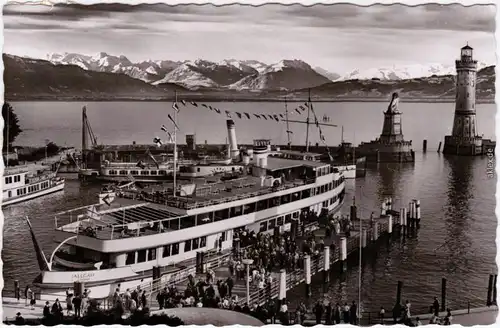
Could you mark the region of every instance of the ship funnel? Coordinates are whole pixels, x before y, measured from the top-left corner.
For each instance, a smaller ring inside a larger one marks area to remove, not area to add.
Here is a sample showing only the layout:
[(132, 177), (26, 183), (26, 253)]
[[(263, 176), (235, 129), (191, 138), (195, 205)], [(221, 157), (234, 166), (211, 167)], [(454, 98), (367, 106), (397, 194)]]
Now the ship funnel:
[(231, 158), (235, 160), (239, 159), (239, 151), (236, 138), (235, 125), (235, 124), (233, 120), (227, 120), (227, 124), (228, 136)]

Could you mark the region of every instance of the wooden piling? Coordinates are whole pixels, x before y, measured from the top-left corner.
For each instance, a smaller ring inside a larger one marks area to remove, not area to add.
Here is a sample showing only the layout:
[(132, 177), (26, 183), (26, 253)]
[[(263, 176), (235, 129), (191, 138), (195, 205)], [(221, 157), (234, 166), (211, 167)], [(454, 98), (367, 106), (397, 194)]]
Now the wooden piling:
[(351, 221), (356, 220), (357, 218), (357, 206), (355, 205), (351, 205), (350, 208), (350, 217)]
[(427, 149), (427, 141), (425, 138), (423, 141), (423, 152), (426, 153)]
[(440, 153), (441, 151), (442, 142), (440, 140), (437, 152)]
[(15, 297), (19, 302), (20, 298), (20, 285), (19, 280), (14, 280), (14, 285)]
[(446, 309), (446, 285), (447, 281), (446, 278), (442, 278), (441, 298), (441, 311), (445, 311)]
[(310, 297), (311, 295), (311, 260), (310, 255), (306, 255), (305, 257), (304, 255), (304, 271), (305, 275), (306, 293), (306, 297)]
[(497, 305), (497, 275), (494, 275), (493, 286), (493, 292), (492, 303), (493, 305)]
[(396, 305), (400, 305), (401, 303), (401, 297), (402, 293), (403, 283), (402, 281), (398, 281), (397, 287), (396, 304)]
[(491, 306), (492, 304), (492, 299), (493, 283), (494, 277), (491, 273), (489, 277), (488, 287), (487, 296), (487, 300), (486, 304), (487, 306)]

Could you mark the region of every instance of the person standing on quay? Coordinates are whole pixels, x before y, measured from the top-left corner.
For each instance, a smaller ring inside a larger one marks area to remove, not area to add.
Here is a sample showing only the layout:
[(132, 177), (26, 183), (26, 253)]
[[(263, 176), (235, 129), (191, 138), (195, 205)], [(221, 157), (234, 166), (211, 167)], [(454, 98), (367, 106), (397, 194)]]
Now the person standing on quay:
[(344, 304), (343, 313), (343, 320), (345, 324), (349, 324), (350, 322), (349, 313), (350, 315), (350, 308), (348, 304), (346, 303)]
[(314, 311), (316, 319), (316, 324), (321, 324), (321, 320), (323, 315), (324, 310), (322, 305), (319, 300), (314, 308)]
[(341, 316), (342, 310), (341, 305), (338, 303), (336, 303), (334, 314), (334, 323), (336, 324), (340, 324), (341, 320)]
[(354, 300), (350, 308), (350, 324), (355, 325), (357, 324), (357, 306), (355, 302)]
[(433, 308), (433, 312), (435, 316), (439, 316), (439, 303), (437, 297), (434, 297)]
[(385, 310), (383, 306), (382, 306), (379, 312), (380, 325), (381, 324), (383, 325), (384, 324)]

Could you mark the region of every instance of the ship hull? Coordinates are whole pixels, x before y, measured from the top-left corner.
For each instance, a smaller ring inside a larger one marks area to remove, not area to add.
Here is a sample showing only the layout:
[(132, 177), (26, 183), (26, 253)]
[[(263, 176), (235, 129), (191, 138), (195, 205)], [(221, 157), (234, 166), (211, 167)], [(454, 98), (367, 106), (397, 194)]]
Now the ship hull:
[[(65, 296), (67, 287), (73, 288), (74, 282), (78, 281), (83, 283), (85, 287), (91, 291), (92, 297), (97, 298), (106, 298), (112, 294), (118, 283), (120, 284), (120, 289), (135, 288), (139, 285), (146, 285), (152, 281), (152, 267), (159, 264), (157, 262), (140, 268), (128, 266), (124, 267), (108, 269), (81, 271), (46, 271), (42, 272), (39, 282), (35, 282), (34, 285), (41, 289), (41, 295), (42, 299), (51, 300)], [(194, 259), (197, 253), (193, 252), (187, 257), (179, 258), (176, 262), (174, 259), (166, 266), (162, 266), (162, 280), (168, 281), (172, 279), (178, 280), (186, 277), (191, 274), (195, 275), (195, 266), (182, 269), (178, 267), (175, 269), (175, 265), (185, 261)], [(344, 198), (339, 198), (327, 207), (330, 214), (336, 214), (344, 202)], [(241, 227), (245, 227), (250, 231), (258, 232), (261, 226), (261, 222), (271, 218), (271, 217)], [(215, 249), (214, 244), (218, 238), (219, 233), (211, 236), (207, 237), (207, 251)], [(231, 238), (222, 243), (222, 250), (227, 250), (232, 248), (233, 242)], [(281, 232), (289, 231), (291, 228), (290, 224), (285, 224), (280, 227)], [(338, 195), (345, 189), (343, 184), (339, 191), (331, 194)], [(272, 229), (264, 233), (273, 234)], [(201, 236), (204, 233), (200, 231)]]
[(23, 202), (37, 198), (43, 196), (60, 191), (64, 190), (65, 183), (63, 182), (61, 183), (56, 185), (40, 191), (31, 193), (18, 197), (6, 200), (2, 202), (2, 206), (6, 206), (15, 204)]

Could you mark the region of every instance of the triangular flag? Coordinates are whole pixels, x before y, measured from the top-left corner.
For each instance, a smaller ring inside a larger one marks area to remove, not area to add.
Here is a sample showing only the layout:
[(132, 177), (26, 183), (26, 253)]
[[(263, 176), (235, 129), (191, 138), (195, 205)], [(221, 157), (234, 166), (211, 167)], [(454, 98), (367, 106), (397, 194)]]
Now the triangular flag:
[(110, 196), (108, 193), (102, 200), (107, 204), (105, 205), (111, 206), (111, 203)]
[(244, 112), (244, 114), (248, 117), (246, 118), (250, 119), (250, 115), (248, 113)]
[(296, 108), (295, 107), (295, 111), (299, 114), (301, 114), (299, 110)]
[(230, 112), (226, 110), (225, 112), (228, 118), (231, 118)]
[(260, 119), (260, 116), (257, 114), (253, 114), (255, 117)]
[(138, 167), (142, 169), (146, 168), (145, 167), (145, 166), (142, 161), (140, 161), (135, 165)]
[(174, 102), (172, 106), (173, 109), (177, 112), (179, 112), (179, 108), (176, 102)]
[(203, 107), (207, 108), (209, 107), (205, 104), (202, 104)]
[(193, 106), (198, 107), (197, 103), (193, 101), (191, 101), (191, 103)]
[(178, 130), (180, 130), (175, 121), (171, 116), (172, 115), (168, 114), (168, 117), (173, 123)]
[(239, 112), (234, 112), (237, 114), (238, 118), (240, 118), (241, 120), (242, 116)]

